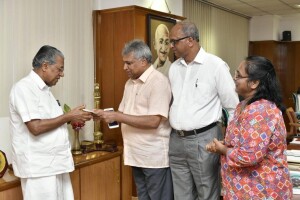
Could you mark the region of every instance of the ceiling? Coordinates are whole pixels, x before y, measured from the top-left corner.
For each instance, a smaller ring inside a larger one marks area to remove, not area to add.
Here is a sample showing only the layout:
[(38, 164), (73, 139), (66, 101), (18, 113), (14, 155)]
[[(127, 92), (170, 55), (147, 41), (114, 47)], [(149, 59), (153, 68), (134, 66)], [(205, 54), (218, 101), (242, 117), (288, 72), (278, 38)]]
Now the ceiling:
[[(209, 4), (213, 4), (224, 8), (227, 10), (241, 14), (249, 17), (267, 15), (277, 15), (281, 16), (283, 15), (300, 14), (300, 0), (201, 0), (204, 2), (208, 2)], [(298, 4), (298, 9), (297, 7)]]

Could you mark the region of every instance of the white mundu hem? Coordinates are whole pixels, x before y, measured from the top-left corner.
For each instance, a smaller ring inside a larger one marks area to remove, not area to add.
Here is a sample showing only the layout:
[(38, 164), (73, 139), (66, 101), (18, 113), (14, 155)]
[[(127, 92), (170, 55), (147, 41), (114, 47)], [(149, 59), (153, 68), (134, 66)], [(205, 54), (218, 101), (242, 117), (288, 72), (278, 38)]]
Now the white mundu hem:
[(32, 178), (21, 178), (21, 184), (23, 196), (23, 200), (74, 200), (74, 198), (72, 186), (70, 178), (69, 173), (65, 173), (63, 174), (62, 174), (51, 176)]

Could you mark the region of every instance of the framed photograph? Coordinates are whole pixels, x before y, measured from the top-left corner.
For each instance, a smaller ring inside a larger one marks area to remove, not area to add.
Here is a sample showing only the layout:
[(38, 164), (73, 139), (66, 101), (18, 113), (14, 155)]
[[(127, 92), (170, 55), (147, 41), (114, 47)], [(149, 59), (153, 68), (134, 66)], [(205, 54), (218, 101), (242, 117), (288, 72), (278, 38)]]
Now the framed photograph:
[(150, 14), (148, 14), (147, 17), (148, 46), (150, 47), (152, 54), (153, 57), (152, 62), (155, 68), (165, 74), (167, 75), (170, 64), (174, 61), (175, 57), (170, 45), (170, 41), (169, 34), (172, 27), (176, 24), (176, 20), (169, 18), (167, 18)]

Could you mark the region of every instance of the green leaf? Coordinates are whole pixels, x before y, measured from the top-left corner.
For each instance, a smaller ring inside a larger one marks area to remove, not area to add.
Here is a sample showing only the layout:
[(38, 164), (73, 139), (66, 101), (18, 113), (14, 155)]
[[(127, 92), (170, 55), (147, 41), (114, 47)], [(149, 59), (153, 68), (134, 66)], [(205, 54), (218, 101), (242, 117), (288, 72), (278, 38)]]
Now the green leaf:
[(72, 110), (71, 109), (67, 104), (66, 104), (64, 104), (64, 113), (66, 113)]

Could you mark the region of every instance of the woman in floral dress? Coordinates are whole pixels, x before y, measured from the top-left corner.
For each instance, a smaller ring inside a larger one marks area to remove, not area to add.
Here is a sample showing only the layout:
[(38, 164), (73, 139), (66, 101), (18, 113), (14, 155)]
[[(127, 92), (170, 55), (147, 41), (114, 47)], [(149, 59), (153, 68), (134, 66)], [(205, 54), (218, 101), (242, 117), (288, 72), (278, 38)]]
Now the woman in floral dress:
[(287, 200), (292, 198), (292, 183), (290, 179), (287, 160), (285, 153), (287, 148), (286, 141), (286, 129), (283, 118), (282, 113), (284, 109), (275, 70), (271, 62), (267, 58), (256, 56), (249, 56), (240, 64), (235, 74), (234, 79), (236, 86), (236, 91), (244, 100), (239, 103), (234, 113), (234, 117), (229, 123), (224, 141), (219, 141), (216, 139), (207, 145), (207, 150), (211, 152), (221, 154), (221, 163), (222, 167), (221, 171), (223, 190), (223, 198), (231, 200), (239, 199), (244, 200), (267, 199), (265, 200), (278, 199), (282, 199)]

